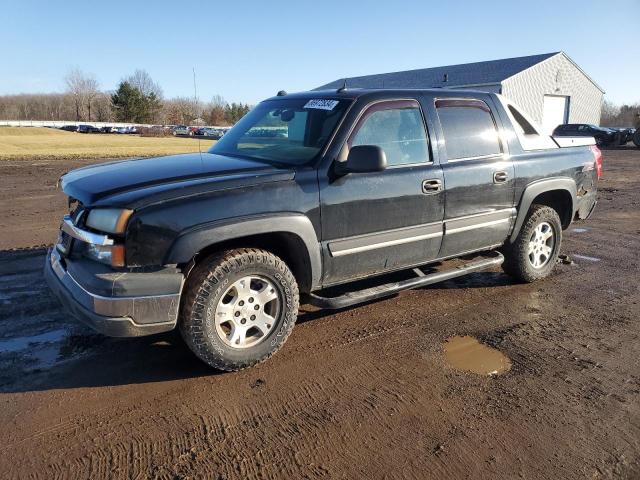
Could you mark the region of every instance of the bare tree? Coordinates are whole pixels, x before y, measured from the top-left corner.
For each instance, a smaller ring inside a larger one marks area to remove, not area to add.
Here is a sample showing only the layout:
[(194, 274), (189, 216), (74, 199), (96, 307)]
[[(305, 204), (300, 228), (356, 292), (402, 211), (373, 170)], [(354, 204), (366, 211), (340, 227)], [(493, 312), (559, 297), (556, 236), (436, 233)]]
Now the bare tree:
[(99, 85), (94, 75), (88, 75), (85, 79), (84, 85), (85, 87), (85, 97), (87, 108), (88, 113), (87, 120), (91, 122), (91, 107), (92, 103), (97, 96), (100, 95)]
[(612, 102), (608, 100), (604, 100), (601, 110), (601, 124), (606, 125), (613, 123), (620, 112), (620, 107), (616, 105)]
[(179, 97), (164, 102), (163, 109), (163, 123), (168, 124), (188, 124), (198, 117), (198, 113), (200, 110), (200, 106), (195, 103), (193, 98)]
[(205, 111), (204, 116), (210, 125), (219, 126), (223, 126), (228, 124), (225, 117), (225, 110), (228, 104), (226, 100), (220, 95), (214, 95), (210, 103), (205, 107)]
[(163, 92), (159, 84), (154, 81), (146, 70), (138, 69), (133, 74), (123, 80), (138, 89), (144, 96), (154, 95), (159, 100), (161, 100), (163, 96)]
[(113, 106), (111, 99), (111, 95), (105, 92), (100, 92), (96, 97), (94, 104), (95, 117), (97, 121), (102, 122), (109, 122), (114, 121), (115, 115), (114, 117)]
[(625, 127), (640, 126), (640, 103), (619, 106), (609, 101), (605, 101), (603, 104), (601, 114), (601, 125), (608, 127)]
[(86, 105), (88, 112), (88, 120), (90, 120), (91, 114), (91, 101), (99, 94), (98, 82), (93, 74), (84, 74), (81, 70), (74, 68), (69, 72), (65, 78), (65, 82), (67, 86), (67, 92), (73, 99), (77, 122), (83, 119), (84, 108)]

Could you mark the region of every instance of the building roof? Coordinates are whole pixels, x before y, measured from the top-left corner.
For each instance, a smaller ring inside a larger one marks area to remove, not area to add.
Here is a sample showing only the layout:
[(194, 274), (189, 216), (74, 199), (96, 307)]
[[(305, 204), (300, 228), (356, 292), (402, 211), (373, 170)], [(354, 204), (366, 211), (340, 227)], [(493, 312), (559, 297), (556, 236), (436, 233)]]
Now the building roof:
[[(435, 88), (465, 86), (480, 86), (496, 84), (562, 52), (544, 54), (472, 63), (378, 74), (346, 78), (347, 87), (358, 88)], [(314, 89), (317, 90), (337, 88), (343, 85), (344, 79), (339, 79)]]

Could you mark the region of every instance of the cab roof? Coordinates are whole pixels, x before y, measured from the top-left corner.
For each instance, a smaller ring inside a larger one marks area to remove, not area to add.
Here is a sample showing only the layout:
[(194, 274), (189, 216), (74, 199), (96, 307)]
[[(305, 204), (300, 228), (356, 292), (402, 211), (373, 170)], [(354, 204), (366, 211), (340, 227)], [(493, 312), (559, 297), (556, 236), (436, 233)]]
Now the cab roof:
[(353, 88), (347, 87), (346, 89), (333, 89), (287, 93), (283, 95), (277, 95), (264, 100), (269, 101), (284, 99), (345, 99), (354, 100), (361, 97), (374, 97), (383, 98), (388, 96), (392, 96), (396, 97), (406, 95), (416, 95), (416, 93), (425, 93), (443, 97), (447, 96), (468, 96), (468, 94), (479, 95), (487, 95), (489, 92), (478, 91), (467, 89), (462, 90), (437, 88), (425, 89), (393, 89)]

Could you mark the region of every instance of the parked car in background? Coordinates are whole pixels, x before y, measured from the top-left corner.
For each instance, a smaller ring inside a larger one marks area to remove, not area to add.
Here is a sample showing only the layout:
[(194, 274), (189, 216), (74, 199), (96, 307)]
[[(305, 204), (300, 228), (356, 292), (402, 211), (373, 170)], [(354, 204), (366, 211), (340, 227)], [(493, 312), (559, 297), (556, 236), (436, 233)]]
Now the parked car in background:
[(108, 133), (106, 134), (114, 133), (117, 129), (114, 127), (108, 126), (104, 126), (99, 129), (100, 133)]
[(628, 127), (614, 127), (610, 129), (613, 130), (618, 134), (618, 140), (616, 143), (619, 145), (625, 145), (629, 142), (633, 140), (633, 137), (636, 129)]
[(616, 137), (616, 132), (610, 129), (588, 124), (564, 124), (558, 126), (553, 132), (553, 136), (562, 137), (560, 136), (575, 137), (594, 137), (598, 146), (606, 146), (615, 143)]
[(134, 134), (139, 132), (135, 126), (130, 126), (128, 127), (121, 127), (116, 129), (115, 133), (124, 134)]
[(173, 128), (173, 134), (174, 136), (181, 135), (188, 135), (189, 133), (189, 127), (185, 125), (178, 125)]
[(100, 129), (91, 125), (79, 125), (77, 129), (78, 133), (100, 133)]
[(78, 126), (76, 125), (65, 125), (59, 128), (62, 130), (72, 132), (77, 132), (78, 130)]
[(224, 132), (219, 129), (217, 129), (209, 127), (202, 127), (197, 129), (194, 133), (194, 135), (198, 136), (202, 136), (215, 139), (219, 139), (223, 136)]

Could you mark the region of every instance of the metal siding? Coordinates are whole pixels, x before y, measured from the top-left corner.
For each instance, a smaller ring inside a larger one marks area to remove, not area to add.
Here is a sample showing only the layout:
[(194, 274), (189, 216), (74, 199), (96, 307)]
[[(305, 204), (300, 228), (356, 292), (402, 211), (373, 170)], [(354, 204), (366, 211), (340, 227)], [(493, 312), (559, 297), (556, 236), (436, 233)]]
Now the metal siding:
[(603, 98), (603, 94), (598, 87), (563, 54), (558, 54), (502, 82), (502, 94), (513, 101), (521, 107), (539, 124), (543, 124), (543, 109), (544, 95), (560, 95), (569, 97), (569, 123), (582, 123), (599, 124)]

